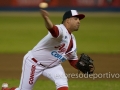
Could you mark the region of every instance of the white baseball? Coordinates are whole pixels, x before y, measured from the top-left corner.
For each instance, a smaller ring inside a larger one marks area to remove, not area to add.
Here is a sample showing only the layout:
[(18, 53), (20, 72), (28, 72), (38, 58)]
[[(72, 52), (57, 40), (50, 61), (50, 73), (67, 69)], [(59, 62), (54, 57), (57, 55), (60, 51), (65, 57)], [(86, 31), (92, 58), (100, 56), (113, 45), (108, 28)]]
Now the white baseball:
[(40, 8), (47, 8), (48, 6), (49, 5), (45, 2), (41, 2), (39, 5)]
[(2, 87), (7, 88), (8, 86), (8, 84), (7, 83), (3, 83), (2, 86)]

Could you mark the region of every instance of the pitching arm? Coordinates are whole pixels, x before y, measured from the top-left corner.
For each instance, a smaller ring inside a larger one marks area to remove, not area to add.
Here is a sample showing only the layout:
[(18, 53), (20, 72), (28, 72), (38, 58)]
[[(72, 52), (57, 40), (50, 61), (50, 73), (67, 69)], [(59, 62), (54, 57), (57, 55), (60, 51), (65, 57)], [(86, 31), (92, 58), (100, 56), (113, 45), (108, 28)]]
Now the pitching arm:
[(41, 14), (44, 20), (46, 28), (49, 30), (53, 37), (57, 38), (59, 35), (59, 31), (57, 26), (53, 25), (52, 21), (50, 20), (48, 12), (45, 10), (41, 9)]
[(53, 28), (53, 24), (51, 20), (49, 19), (49, 15), (47, 11), (42, 9), (41, 10), (41, 14), (45, 22), (45, 25), (47, 29), (49, 29)]

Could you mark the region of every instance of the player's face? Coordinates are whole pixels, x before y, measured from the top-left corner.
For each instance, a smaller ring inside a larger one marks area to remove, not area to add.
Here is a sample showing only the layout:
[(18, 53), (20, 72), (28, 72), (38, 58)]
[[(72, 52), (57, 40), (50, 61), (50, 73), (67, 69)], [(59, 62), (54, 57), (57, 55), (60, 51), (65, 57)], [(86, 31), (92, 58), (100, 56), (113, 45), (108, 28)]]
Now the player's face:
[(69, 22), (71, 30), (73, 31), (77, 31), (78, 30), (80, 25), (80, 21), (78, 17), (71, 17), (70, 20), (70, 24)]

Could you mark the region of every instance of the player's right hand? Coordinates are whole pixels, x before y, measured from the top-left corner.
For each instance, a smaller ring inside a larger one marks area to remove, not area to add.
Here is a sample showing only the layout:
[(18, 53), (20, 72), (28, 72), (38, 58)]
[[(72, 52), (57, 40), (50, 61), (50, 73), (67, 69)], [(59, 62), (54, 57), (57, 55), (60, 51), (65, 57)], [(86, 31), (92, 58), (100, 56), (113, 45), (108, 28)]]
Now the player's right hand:
[(45, 18), (49, 17), (49, 14), (46, 10), (40, 9), (42, 17)]

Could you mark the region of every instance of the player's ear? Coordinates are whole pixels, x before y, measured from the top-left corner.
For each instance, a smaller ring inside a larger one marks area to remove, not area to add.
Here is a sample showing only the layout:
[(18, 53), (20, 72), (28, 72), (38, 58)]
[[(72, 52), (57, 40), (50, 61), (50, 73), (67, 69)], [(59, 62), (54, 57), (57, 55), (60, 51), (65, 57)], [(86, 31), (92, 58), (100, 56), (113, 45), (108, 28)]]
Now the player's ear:
[(66, 20), (66, 24), (67, 22), (69, 25), (70, 19), (71, 18), (67, 18)]

